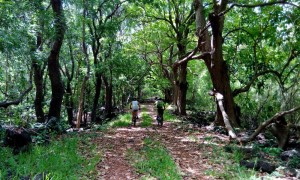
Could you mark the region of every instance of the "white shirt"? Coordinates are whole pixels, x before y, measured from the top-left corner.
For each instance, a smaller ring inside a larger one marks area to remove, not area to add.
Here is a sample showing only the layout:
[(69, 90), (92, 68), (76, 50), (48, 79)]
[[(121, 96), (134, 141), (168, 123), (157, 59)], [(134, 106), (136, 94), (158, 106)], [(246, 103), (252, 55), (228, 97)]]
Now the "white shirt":
[(134, 110), (138, 110), (139, 109), (138, 102), (139, 101), (132, 101), (132, 109)]

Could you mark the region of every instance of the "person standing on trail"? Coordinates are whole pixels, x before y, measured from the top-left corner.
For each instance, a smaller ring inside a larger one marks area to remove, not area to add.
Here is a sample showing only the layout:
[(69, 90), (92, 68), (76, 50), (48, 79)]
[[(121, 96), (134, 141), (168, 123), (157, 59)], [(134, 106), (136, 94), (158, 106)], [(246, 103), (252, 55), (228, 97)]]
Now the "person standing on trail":
[(140, 108), (140, 104), (135, 97), (134, 97), (130, 104), (130, 109), (132, 109), (132, 122), (134, 122), (134, 118), (137, 117), (138, 119), (138, 110), (142, 109)]
[(165, 108), (165, 104), (163, 100), (161, 98), (157, 98), (156, 96), (155, 101), (155, 106), (157, 110), (157, 119), (158, 125), (162, 126), (163, 124), (163, 116)]

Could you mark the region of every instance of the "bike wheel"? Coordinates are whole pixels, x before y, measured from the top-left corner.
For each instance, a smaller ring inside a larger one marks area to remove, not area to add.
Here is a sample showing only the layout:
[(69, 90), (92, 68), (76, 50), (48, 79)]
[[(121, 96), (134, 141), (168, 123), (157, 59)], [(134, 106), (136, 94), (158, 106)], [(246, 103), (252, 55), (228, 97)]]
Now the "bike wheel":
[(133, 120), (133, 125), (136, 126), (136, 117), (134, 117)]

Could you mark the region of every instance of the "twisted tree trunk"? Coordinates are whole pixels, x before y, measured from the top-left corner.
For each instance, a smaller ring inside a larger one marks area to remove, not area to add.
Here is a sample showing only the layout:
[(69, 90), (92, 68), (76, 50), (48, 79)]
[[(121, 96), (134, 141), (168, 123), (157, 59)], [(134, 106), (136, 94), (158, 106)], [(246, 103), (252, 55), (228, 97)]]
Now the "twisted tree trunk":
[(48, 66), (49, 76), (51, 84), (52, 95), (50, 105), (49, 111), (48, 118), (54, 117), (58, 119), (60, 118), (61, 107), (63, 98), (64, 91), (63, 84), (61, 78), (59, 60), (59, 55), (61, 47), (63, 42), (65, 30), (65, 26), (66, 26), (64, 17), (63, 12), (62, 1), (60, 0), (51, 0), (51, 3), (54, 14), (54, 18), (55, 38), (54, 43), (51, 50), (50, 54), (48, 58)]

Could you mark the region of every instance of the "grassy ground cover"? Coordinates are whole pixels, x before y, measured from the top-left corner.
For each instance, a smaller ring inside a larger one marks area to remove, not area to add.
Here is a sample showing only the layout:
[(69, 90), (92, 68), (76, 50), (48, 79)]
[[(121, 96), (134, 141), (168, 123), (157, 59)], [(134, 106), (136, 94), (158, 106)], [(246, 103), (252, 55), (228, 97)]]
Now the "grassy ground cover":
[(182, 179), (180, 172), (174, 161), (164, 146), (161, 145), (158, 141), (154, 141), (154, 140), (150, 138), (145, 138), (143, 148), (139, 151), (128, 150), (127, 158), (128, 156), (128, 158), (139, 173), (144, 174), (143, 178), (141, 179), (152, 179), (177, 180)]
[(95, 152), (95, 145), (90, 144), (86, 143), (89, 137), (85, 135), (84, 137), (80, 137), (76, 135), (71, 135), (62, 137), (62, 138), (47, 145), (40, 145), (32, 147), (30, 151), (22, 153), (13, 156), (11, 148), (0, 148), (0, 179), (13, 179), (32, 178), (43, 175), (45, 179), (78, 179), (78, 177), (86, 177), (87, 179), (93, 177), (95, 166), (98, 162), (100, 160), (100, 156)]

